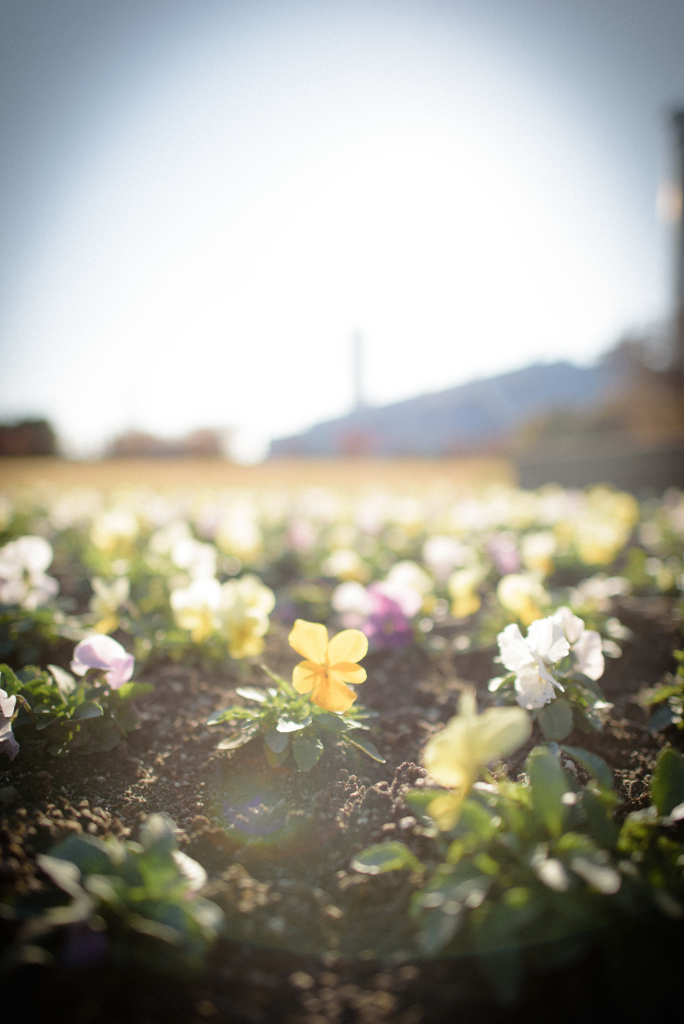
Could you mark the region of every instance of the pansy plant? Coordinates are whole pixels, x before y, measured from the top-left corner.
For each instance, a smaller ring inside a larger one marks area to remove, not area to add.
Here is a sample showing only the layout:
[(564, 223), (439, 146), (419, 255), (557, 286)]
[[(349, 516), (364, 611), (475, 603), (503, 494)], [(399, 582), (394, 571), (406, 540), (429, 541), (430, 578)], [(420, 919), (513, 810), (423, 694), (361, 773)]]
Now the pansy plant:
[(0, 665), (0, 681), (3, 687), (0, 726), (0, 752), (14, 758), (23, 744), (30, 746), (45, 745), (50, 754), (60, 756), (77, 749), (83, 753), (109, 751), (137, 725), (137, 717), (131, 701), (153, 690), (152, 684), (133, 682), (134, 659), (118, 642), (103, 634), (97, 634), (77, 644), (71, 664), (73, 675), (57, 665), (49, 665), (46, 671), (31, 665), (15, 673), (8, 665)]
[(274, 685), (266, 688), (247, 686), (236, 687), (236, 693), (247, 702), (246, 706), (233, 706), (216, 712), (208, 721), (209, 726), (228, 722), (233, 728), (232, 733), (218, 744), (219, 749), (229, 750), (238, 748), (257, 738), (262, 738), (266, 759), (274, 767), (285, 764), (291, 753), (300, 771), (309, 771), (319, 760), (323, 752), (325, 739), (335, 736), (381, 763), (385, 760), (365, 734), (370, 729), (366, 723), (373, 713), (353, 706), (357, 696), (348, 684), (365, 681), (366, 673), (357, 663), (367, 652), (368, 640), (359, 630), (345, 630), (329, 640), (326, 626), (297, 619), (289, 636), (290, 645), (305, 659), (294, 668), (291, 683), (261, 665), (264, 672)]
[[(586, 954), (591, 947), (620, 935), (626, 927), (643, 930), (645, 921), (684, 916), (684, 853), (676, 831), (684, 818), (684, 757), (670, 747), (660, 752), (650, 787), (652, 806), (628, 814), (620, 826), (612, 814), (620, 800), (613, 788), (612, 773), (604, 761), (591, 751), (554, 743), (536, 747), (528, 754), (520, 781), (510, 781), (503, 772), (484, 773), (484, 781), (474, 781), (473, 769), (503, 749), (513, 750), (520, 724), (486, 716), (491, 712), (523, 711), (514, 707), (491, 709), (483, 715), (463, 714), (429, 742), (423, 762), (435, 780), (448, 788), (445, 792), (427, 788), (407, 793), (406, 798), (419, 823), (414, 844), (390, 840), (357, 853), (350, 867), (365, 875), (408, 871), (406, 914), (415, 922), (417, 944), (424, 955), (433, 956), (445, 949), (452, 954), (483, 956), (483, 967), (498, 966), (490, 979), (500, 997), (510, 1002), (517, 994), (524, 962), (521, 949), (540, 950), (540, 957), (527, 961), (543, 972), (558, 963), (548, 951), (560, 949), (566, 963)], [(501, 950), (512, 950), (513, 956), (502, 967)], [(449, 809), (445, 799), (459, 798)]]
[(507, 675), (489, 680), (488, 689), (497, 694), (498, 704), (517, 704), (531, 712), (538, 722), (545, 738), (557, 741), (565, 740), (576, 724), (582, 731), (603, 730), (603, 713), (612, 706), (605, 699), (598, 682), (604, 670), (601, 636), (597, 631), (585, 629), (584, 622), (567, 607), (562, 607), (551, 616), (533, 621), (524, 638), (517, 624), (510, 624), (498, 635), (499, 661), (508, 671)]
[(675, 674), (667, 673), (660, 685), (641, 691), (638, 698), (641, 706), (653, 708), (648, 725), (651, 732), (655, 733), (672, 725), (684, 730), (684, 650), (674, 650), (673, 655), (678, 664)]
[(29, 900), (18, 897), (3, 906), (4, 916), (21, 922), (14, 942), (5, 956), (5, 967), (31, 959), (76, 971), (103, 965), (127, 968), (142, 965), (166, 972), (184, 972), (202, 969), (207, 953), (223, 929), (223, 913), (217, 905), (199, 895), (208, 878), (201, 865), (177, 849), (175, 822), (163, 814), (153, 814), (142, 827), (139, 842), (72, 834), (46, 854), (39, 854), (37, 860), (42, 873), (54, 884)]

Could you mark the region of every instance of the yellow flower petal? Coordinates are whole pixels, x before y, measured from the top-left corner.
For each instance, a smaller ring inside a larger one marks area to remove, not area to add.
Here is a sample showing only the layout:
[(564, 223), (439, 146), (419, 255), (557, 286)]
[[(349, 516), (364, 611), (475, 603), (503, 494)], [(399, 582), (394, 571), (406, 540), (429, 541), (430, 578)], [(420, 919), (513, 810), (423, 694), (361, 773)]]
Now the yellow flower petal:
[(340, 662), (330, 667), (330, 671), (335, 673), (341, 679), (346, 682), (356, 684), (363, 683), (367, 677), (366, 669), (351, 662)]
[(446, 793), (435, 798), (427, 806), (427, 812), (433, 819), (440, 831), (449, 831), (455, 826), (460, 816), (461, 810), (467, 791), (465, 789), (455, 793)]
[(305, 658), (318, 664), (325, 664), (328, 648), (328, 635), (326, 627), (322, 624), (309, 622), (297, 618), (288, 639), (290, 646)]
[(328, 656), (330, 664), (336, 664), (342, 662), (357, 662), (368, 653), (368, 639), (360, 630), (348, 629), (337, 634), (330, 642), (328, 648)]
[(302, 661), (293, 669), (293, 686), (297, 692), (302, 694), (311, 692), (322, 673), (320, 666), (310, 661)]
[(312, 703), (325, 710), (336, 713), (342, 713), (348, 710), (356, 699), (356, 695), (341, 680), (335, 673), (328, 673), (319, 677), (319, 682), (314, 688), (311, 698)]

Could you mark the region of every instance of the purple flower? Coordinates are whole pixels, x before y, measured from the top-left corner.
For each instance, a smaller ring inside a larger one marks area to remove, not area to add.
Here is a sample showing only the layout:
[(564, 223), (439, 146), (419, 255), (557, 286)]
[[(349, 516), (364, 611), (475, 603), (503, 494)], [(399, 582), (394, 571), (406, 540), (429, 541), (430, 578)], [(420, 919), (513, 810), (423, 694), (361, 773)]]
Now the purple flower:
[(505, 575), (518, 572), (521, 564), (517, 548), (517, 542), (515, 534), (511, 531), (505, 531), (491, 537), (487, 545), (489, 553), (499, 573)]
[(122, 646), (112, 638), (103, 634), (96, 634), (78, 643), (74, 651), (74, 659), (71, 663), (71, 670), (77, 675), (85, 675), (89, 668), (99, 669), (105, 672), (105, 678), (111, 689), (117, 689), (130, 680), (133, 674), (135, 660), (133, 654), (128, 654)]
[(381, 583), (374, 583), (367, 588), (367, 594), (372, 603), (372, 609), (361, 627), (362, 631), (368, 636), (375, 648), (400, 648), (411, 644), (415, 638), (411, 620), (396, 598), (388, 594)]

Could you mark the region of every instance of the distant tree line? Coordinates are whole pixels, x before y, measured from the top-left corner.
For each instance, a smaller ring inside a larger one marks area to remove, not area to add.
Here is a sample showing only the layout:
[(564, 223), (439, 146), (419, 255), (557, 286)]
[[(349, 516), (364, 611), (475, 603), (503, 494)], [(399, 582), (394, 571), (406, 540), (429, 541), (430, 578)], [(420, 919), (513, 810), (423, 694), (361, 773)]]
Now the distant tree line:
[(57, 452), (57, 440), (55, 432), (50, 423), (45, 419), (27, 419), (14, 424), (0, 424), (0, 457), (55, 456)]
[(130, 431), (115, 438), (108, 447), (105, 454), (108, 458), (220, 458), (225, 456), (224, 431), (205, 428), (193, 431), (183, 438), (175, 439), (162, 438), (140, 431)]

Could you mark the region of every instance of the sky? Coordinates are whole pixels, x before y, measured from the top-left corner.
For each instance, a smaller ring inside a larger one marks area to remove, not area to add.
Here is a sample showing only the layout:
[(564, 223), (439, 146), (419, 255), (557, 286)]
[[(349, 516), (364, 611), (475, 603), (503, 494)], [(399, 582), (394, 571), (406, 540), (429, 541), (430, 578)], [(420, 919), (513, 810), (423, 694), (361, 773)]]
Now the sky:
[(672, 225), (655, 208), (670, 176), (667, 112), (684, 103), (684, 4), (675, 0), (241, 0), (0, 0), (0, 354), (0, 417), (49, 416), (69, 454), (93, 456), (111, 436), (133, 428), (173, 437), (202, 426), (233, 428), (238, 457), (258, 458), (270, 439), (347, 412), (353, 400), (352, 335), (363, 335), (363, 387), (367, 402), (382, 404), (541, 361), (591, 362), (626, 333), (646, 330), (668, 317), (672, 301)]

